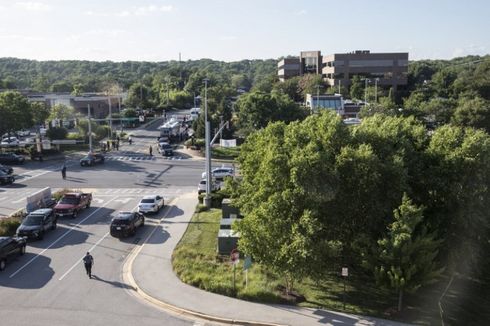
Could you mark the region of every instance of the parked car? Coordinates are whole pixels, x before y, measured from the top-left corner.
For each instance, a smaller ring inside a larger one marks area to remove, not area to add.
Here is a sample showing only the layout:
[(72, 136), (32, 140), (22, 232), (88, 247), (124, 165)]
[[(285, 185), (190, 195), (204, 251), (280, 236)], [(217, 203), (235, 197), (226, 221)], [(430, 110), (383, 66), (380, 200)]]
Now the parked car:
[(16, 137), (10, 136), (12, 137), (6, 137), (2, 138), (1, 143), (1, 145), (16, 146), (17, 146), (21, 143), (19, 141)]
[(173, 148), (169, 143), (165, 142), (160, 142), (158, 146), (158, 151), (164, 156), (172, 156), (174, 155)]
[(54, 212), (57, 217), (62, 216), (71, 216), (72, 218), (76, 218), (79, 211), (85, 208), (89, 208), (91, 203), (92, 197), (92, 193), (83, 193), (66, 193), (54, 207)]
[[(211, 176), (214, 178), (218, 179), (222, 179), (225, 177), (229, 176), (233, 177), (234, 175), (234, 169), (230, 167), (222, 167), (220, 168), (216, 168), (211, 171)], [(203, 172), (202, 175), (202, 179), (206, 178), (206, 172)]]
[(23, 220), (21, 224), (18, 228), (16, 233), (18, 237), (23, 237), (39, 239), (43, 239), (44, 235), (46, 231), (56, 229), (57, 225), (57, 218), (52, 208), (43, 208), (32, 212)]
[(0, 164), (0, 171), (2, 171), (8, 174), (13, 174), (13, 168), (9, 166), (7, 166)]
[(20, 164), (24, 163), (25, 159), (24, 157), (13, 153), (0, 153), (0, 164), (13, 164), (15, 163)]
[(7, 184), (11, 184), (13, 183), (15, 179), (13, 175), (7, 173), (2, 170), (0, 170), (0, 184), (2, 185)]
[(124, 211), (119, 213), (116, 217), (112, 219), (110, 227), (110, 232), (111, 236), (116, 237), (126, 237), (135, 234), (137, 228), (144, 225), (145, 220), (144, 215), (138, 212), (132, 212)]
[(147, 213), (151, 212), (156, 213), (162, 208), (164, 207), (164, 199), (162, 196), (156, 195), (147, 195), (149, 196), (144, 196), (141, 200), (138, 205), (138, 211), (141, 213)]
[[(206, 179), (204, 179), (200, 181), (198, 185), (198, 194), (200, 194), (204, 192), (206, 192)], [(212, 181), (211, 184), (211, 192), (217, 191), (220, 190), (220, 184), (215, 181)]]
[(18, 131), (17, 130), (16, 134), (21, 137), (26, 137), (30, 135), (30, 130), (24, 129), (22, 129)]
[(26, 250), (26, 241), (24, 238), (14, 237), (0, 237), (0, 271), (6, 268), (7, 261), (13, 258), (17, 255), (23, 255)]
[(91, 166), (99, 163), (102, 164), (105, 162), (105, 156), (99, 153), (95, 153), (93, 154), (89, 154), (81, 159), (80, 160), (80, 165), (83, 166)]

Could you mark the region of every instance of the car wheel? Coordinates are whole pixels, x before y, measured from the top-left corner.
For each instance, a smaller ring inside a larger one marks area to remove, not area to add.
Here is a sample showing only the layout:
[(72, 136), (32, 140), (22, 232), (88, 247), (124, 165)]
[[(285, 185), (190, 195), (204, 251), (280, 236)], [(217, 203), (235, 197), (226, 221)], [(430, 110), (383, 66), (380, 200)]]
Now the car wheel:
[(145, 224), (145, 219), (143, 218), (142, 221), (141, 226), (142, 228)]
[(42, 240), (44, 237), (44, 231), (40, 231), (40, 233), (38, 235), (38, 240)]
[(20, 253), (20, 255), (24, 255), (26, 251), (26, 247), (24, 244), (21, 248)]
[(3, 271), (6, 267), (6, 261), (5, 259), (1, 259), (0, 262), (0, 271)]

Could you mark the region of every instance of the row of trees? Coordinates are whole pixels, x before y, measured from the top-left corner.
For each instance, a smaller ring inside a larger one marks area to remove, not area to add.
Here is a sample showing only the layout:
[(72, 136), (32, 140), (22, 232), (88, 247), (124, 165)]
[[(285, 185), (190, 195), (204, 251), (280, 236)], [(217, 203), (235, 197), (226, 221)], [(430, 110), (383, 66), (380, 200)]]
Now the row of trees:
[(489, 233), (490, 136), (484, 131), (450, 125), (439, 127), (431, 137), (423, 125), (412, 117), (377, 115), (366, 118), (360, 126), (349, 128), (335, 114), (326, 112), (288, 125), (282, 122), (273, 123), (249, 137), (242, 147), (239, 159), (243, 180), (235, 186), (234, 195), (242, 212), (247, 216), (238, 226), (241, 236), (238, 248), (259, 262), (283, 275), (289, 285), (307, 276), (314, 279), (345, 264), (357, 270), (363, 267), (381, 283), (398, 291), (400, 309), (404, 291), (414, 291), (433, 280), (445, 268), (450, 271), (482, 270), (489, 261), (485, 256), (490, 248), (488, 241)]

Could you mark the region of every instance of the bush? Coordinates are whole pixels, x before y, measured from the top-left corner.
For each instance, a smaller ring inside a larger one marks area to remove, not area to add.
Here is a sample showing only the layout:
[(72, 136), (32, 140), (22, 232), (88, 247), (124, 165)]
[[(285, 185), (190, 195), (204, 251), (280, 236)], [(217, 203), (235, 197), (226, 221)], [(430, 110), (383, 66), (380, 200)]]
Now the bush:
[(46, 132), (46, 136), (50, 139), (52, 140), (57, 139), (57, 140), (66, 139), (68, 132), (66, 128), (60, 127), (55, 127), (48, 129)]
[(20, 224), (20, 218), (13, 217), (9, 217), (0, 220), (0, 236), (11, 236), (15, 235), (16, 231)]
[[(221, 208), (222, 199), (230, 197), (228, 195), (220, 191), (213, 193), (211, 193), (211, 208)], [(205, 196), (205, 193), (201, 193), (198, 198), (199, 200), (199, 204), (203, 205), (203, 201)]]

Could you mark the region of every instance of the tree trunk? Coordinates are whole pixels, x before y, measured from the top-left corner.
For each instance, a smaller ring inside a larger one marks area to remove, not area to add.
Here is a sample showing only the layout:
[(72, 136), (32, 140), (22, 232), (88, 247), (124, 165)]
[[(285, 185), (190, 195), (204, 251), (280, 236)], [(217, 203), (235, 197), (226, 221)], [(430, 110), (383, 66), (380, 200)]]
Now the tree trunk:
[(401, 289), (399, 290), (398, 305), (398, 311), (401, 311), (402, 309), (402, 304), (403, 294), (403, 290)]

